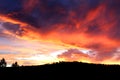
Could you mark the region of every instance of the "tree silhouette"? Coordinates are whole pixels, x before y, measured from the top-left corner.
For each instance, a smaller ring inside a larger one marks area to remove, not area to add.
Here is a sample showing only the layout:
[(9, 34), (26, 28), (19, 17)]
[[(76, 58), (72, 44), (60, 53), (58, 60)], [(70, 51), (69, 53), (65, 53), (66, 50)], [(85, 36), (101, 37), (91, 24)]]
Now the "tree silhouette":
[(7, 64), (4, 58), (2, 58), (2, 60), (0, 62), (0, 67), (6, 67), (7, 65)]
[(19, 66), (17, 62), (16, 62), (12, 64), (12, 67), (19, 67)]

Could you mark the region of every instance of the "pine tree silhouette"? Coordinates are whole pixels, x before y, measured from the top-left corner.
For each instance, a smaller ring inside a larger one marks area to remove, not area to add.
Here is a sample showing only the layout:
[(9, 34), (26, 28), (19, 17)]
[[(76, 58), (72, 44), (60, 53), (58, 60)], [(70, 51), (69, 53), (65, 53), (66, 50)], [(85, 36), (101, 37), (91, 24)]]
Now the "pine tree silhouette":
[(2, 60), (0, 62), (0, 67), (6, 67), (7, 65), (7, 63), (3, 57)]
[(12, 67), (19, 67), (19, 66), (17, 62), (16, 62), (12, 64)]

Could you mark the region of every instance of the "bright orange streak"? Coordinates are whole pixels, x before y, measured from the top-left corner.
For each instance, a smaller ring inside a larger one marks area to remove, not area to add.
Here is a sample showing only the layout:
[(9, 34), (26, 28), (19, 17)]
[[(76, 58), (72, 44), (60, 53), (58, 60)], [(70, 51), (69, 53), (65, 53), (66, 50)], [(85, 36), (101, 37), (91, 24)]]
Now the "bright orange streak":
[(17, 20), (12, 19), (6, 16), (7, 15), (1, 15), (0, 13), (0, 20), (7, 22), (9, 22), (15, 24), (20, 24), (22, 26), (27, 26), (28, 24), (21, 22)]

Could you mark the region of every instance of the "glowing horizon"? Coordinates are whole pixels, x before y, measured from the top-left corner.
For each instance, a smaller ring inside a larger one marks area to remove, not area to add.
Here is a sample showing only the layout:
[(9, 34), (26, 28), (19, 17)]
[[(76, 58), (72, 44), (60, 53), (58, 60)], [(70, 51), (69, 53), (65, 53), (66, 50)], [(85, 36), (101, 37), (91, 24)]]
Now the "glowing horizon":
[(47, 1), (41, 0), (35, 0), (37, 1), (32, 0), (26, 1), (28, 0), (15, 0), (12, 2), (8, 0), (0, 0), (0, 54), (0, 58), (5, 58), (9, 65), (16, 61), (21, 65), (37, 65), (55, 62), (62, 61), (78, 61), (90, 63), (101, 64), (120, 64), (120, 41), (119, 43), (120, 37), (120, 22), (119, 24), (120, 16), (119, 18), (120, 8), (119, 10), (120, 1), (118, 0), (113, 0), (109, 1), (105, 0), (73, 0), (45, 0)]

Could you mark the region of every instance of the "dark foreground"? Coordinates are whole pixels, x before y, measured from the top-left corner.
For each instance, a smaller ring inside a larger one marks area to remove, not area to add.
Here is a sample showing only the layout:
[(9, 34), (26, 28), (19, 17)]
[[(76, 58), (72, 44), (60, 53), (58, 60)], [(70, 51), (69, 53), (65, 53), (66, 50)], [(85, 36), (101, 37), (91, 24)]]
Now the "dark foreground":
[(0, 77), (4, 78), (5, 80), (5, 78), (19, 80), (30, 79), (37, 80), (35, 79), (42, 80), (49, 80), (47, 79), (52, 80), (50, 79), (59, 80), (63, 80), (67, 79), (68, 80), (68, 79), (77, 80), (83, 80), (87, 79), (89, 80), (93, 79), (96, 80), (100, 79), (101, 80), (113, 78), (115, 79), (113, 80), (120, 79), (120, 66), (118, 65), (101, 65), (91, 64), (76, 62), (61, 62), (59, 63), (49, 64), (38, 66), (28, 66), (18, 67), (14, 67), (0, 68)]

